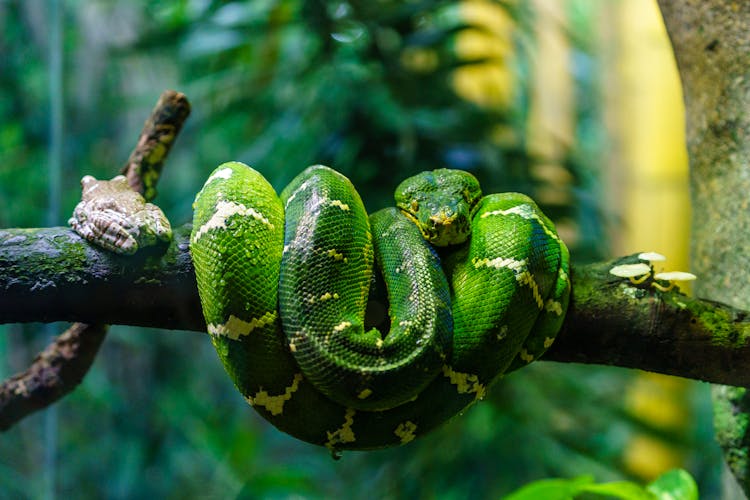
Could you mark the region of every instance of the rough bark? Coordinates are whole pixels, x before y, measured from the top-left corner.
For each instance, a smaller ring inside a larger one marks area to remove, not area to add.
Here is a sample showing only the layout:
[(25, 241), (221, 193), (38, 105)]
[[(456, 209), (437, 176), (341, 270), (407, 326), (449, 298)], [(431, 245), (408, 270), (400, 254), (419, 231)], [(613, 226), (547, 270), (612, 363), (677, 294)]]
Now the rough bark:
[(747, 110), (750, 85), (750, 3), (700, 0), (660, 0), (660, 4), (673, 46), (682, 81), (686, 113), (686, 133), (691, 172), (691, 189), (693, 210), (692, 231), (692, 269), (701, 278), (696, 284), (696, 293), (740, 307), (750, 307), (750, 217), (747, 210), (750, 205), (750, 114)]
[(36, 356), (29, 368), (5, 381), (0, 386), (0, 430), (5, 430), (32, 412), (45, 408), (67, 394), (80, 383), (92, 363), (105, 336), (107, 326), (76, 323), (58, 337)]
[[(693, 213), (692, 228), (692, 268), (700, 278), (695, 287), (695, 293), (746, 309), (750, 307), (750, 217), (748, 213), (750, 185), (750, 116), (748, 109), (750, 85), (750, 2), (714, 0), (658, 0), (673, 47), (682, 82), (686, 114), (686, 132), (691, 171), (691, 189)], [(718, 387), (715, 392), (717, 437), (724, 449), (728, 464), (745, 491), (750, 491), (750, 475), (745, 421), (750, 403), (744, 392)], [(747, 387), (747, 383), (730, 382)]]
[(92, 323), (123, 324), (171, 329), (204, 330), (204, 324), (193, 270), (188, 249), (190, 226), (174, 229), (174, 241), (167, 247), (153, 247), (144, 249), (133, 256), (118, 255), (90, 244), (68, 228), (20, 229), (0, 230), (0, 287), (4, 298), (0, 304), (0, 323), (72, 321)]
[(159, 179), (164, 164), (174, 142), (191, 110), (189, 102), (184, 94), (170, 90), (162, 93), (151, 114), (146, 121), (137, 143), (128, 160), (120, 172), (126, 176), (132, 189), (144, 196), (147, 202), (153, 200), (157, 194), (156, 185)]

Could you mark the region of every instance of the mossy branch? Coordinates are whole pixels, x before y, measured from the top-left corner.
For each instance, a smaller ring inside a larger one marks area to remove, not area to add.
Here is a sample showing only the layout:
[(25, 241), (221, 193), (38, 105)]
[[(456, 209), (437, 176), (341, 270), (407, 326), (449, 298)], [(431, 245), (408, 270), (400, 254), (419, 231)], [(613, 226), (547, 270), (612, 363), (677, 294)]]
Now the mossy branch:
[[(205, 328), (188, 248), (190, 226), (175, 229), (175, 239), (169, 247), (130, 257), (122, 257), (91, 246), (67, 228), (0, 230), (0, 288), (6, 292), (0, 308), (0, 323), (39, 321), (73, 321), (122, 324), (204, 332)], [(612, 266), (638, 260), (632, 256), (603, 263), (575, 267), (571, 274), (573, 291), (571, 303), (563, 329), (545, 359), (557, 361), (604, 364), (647, 370), (701, 380), (738, 385), (750, 385), (750, 372), (742, 368), (750, 365), (750, 322), (747, 312), (714, 302), (689, 297), (675, 291), (661, 292), (648, 283), (636, 285), (608, 273)]]
[(204, 326), (194, 273), (188, 250), (189, 226), (174, 229), (174, 241), (167, 247), (149, 247), (132, 256), (123, 256), (91, 245), (70, 229), (65, 227), (37, 229), (0, 229), (0, 290), (4, 290), (4, 298), (0, 306), (0, 323), (70, 321), (147, 326), (169, 329), (203, 330)]

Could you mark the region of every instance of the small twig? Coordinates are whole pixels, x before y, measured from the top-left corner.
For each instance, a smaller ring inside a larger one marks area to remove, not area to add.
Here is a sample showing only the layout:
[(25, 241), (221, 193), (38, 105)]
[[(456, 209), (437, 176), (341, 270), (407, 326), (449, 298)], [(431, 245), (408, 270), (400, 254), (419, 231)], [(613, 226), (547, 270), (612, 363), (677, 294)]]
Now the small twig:
[(163, 165), (170, 150), (185, 121), (190, 113), (190, 105), (185, 94), (169, 90), (162, 93), (150, 116), (146, 121), (137, 144), (121, 171), (127, 178), (132, 189), (142, 194), (147, 201), (153, 200), (157, 195), (156, 184), (160, 176)]
[[(5, 430), (29, 414), (48, 406), (72, 391), (81, 381), (89, 369), (107, 332), (108, 325), (76, 323), (52, 341), (34, 360), (28, 369), (11, 377), (0, 384), (0, 430)], [(148, 202), (156, 196), (156, 186), (164, 163), (177, 135), (190, 112), (190, 105), (184, 94), (173, 91), (164, 91), (145, 123), (137, 143), (128, 161), (121, 171), (128, 179), (131, 187), (142, 194)]]
[(29, 414), (46, 407), (68, 393), (79, 384), (91, 365), (105, 336), (107, 327), (103, 325), (89, 325), (81, 323), (75, 323), (37, 355), (28, 369), (4, 381), (0, 387), (0, 430), (4, 431)]

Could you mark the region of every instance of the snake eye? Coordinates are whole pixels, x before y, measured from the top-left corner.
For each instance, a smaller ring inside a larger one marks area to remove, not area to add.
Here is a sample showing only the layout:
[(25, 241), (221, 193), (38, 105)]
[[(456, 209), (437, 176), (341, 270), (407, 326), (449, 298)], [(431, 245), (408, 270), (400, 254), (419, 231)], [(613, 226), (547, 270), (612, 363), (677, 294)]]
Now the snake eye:
[(415, 213), (419, 211), (419, 202), (415, 199), (414, 198), (411, 202), (410, 206), (410, 210)]

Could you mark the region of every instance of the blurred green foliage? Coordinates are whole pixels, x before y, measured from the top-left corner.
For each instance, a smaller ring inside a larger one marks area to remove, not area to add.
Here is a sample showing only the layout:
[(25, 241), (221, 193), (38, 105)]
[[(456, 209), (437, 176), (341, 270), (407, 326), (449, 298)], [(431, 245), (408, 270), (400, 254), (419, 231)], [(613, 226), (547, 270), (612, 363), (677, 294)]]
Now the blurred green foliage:
[(568, 500), (574, 498), (612, 498), (624, 500), (698, 500), (698, 491), (696, 483), (688, 473), (681, 469), (674, 469), (663, 474), (645, 487), (640, 486), (632, 482), (623, 481), (595, 484), (590, 477), (585, 476), (569, 479), (554, 479), (537, 481), (514, 492), (505, 500), (537, 500), (541, 498), (548, 500)]
[[(190, 220), (192, 198), (209, 172), (222, 161), (239, 160), (255, 166), (279, 189), (310, 163), (325, 163), (349, 175), (371, 210), (389, 204), (395, 184), (413, 172), (440, 167), (463, 168), (477, 174), (487, 192), (516, 189), (533, 195), (540, 182), (528, 173), (535, 160), (525, 146), (529, 96), (532, 11), (522, 2), (498, 3), (515, 22), (512, 57), (502, 61), (514, 74), (513, 100), (503, 107), (480, 106), (459, 97), (449, 78), (456, 68), (484, 61), (462, 59), (454, 40), (468, 24), (460, 15), (460, 1), (256, 1), (182, 0), (167, 2), (65, 2), (65, 135), (62, 225), (80, 196), (78, 181), (83, 174), (110, 178), (125, 161), (144, 120), (162, 89), (173, 88), (187, 93), (194, 110), (167, 163), (157, 199), (175, 225)], [(717, 497), (719, 454), (713, 443), (705, 389), (691, 391), (683, 400), (691, 419), (678, 429), (655, 429), (628, 411), (622, 397), (634, 373), (617, 369), (539, 363), (498, 383), (490, 397), (432, 435), (399, 449), (347, 454), (335, 462), (326, 450), (295, 441), (275, 430), (248, 408), (225, 375), (206, 337), (115, 326), (81, 387), (59, 404), (56, 488), (61, 497), (88, 498), (212, 497), (497, 498), (534, 479), (592, 474), (599, 482), (630, 478), (621, 457), (634, 435), (646, 434), (662, 440), (680, 452), (707, 498)], [(42, 0), (9, 0), (0, 5), (0, 227), (42, 226), (47, 200), (47, 66), (45, 51), (48, 21)], [(570, 174), (569, 203), (544, 207), (555, 220), (569, 219), (581, 232), (572, 253), (579, 261), (599, 257), (606, 247), (602, 226), (603, 200), (598, 199), (597, 168), (606, 139), (602, 135), (597, 54), (592, 36), (572, 38), (575, 84), (578, 90), (575, 146), (559, 161)], [(35, 498), (42, 493), (39, 478), (51, 473), (41, 465), (45, 446), (40, 415), (34, 415), (0, 437), (0, 498)], [(0, 376), (22, 370), (44, 342), (38, 325), (0, 325)], [(571, 26), (577, 34), (598, 30), (591, 3), (570, 1)], [(427, 65), (408, 64), (404, 54), (427, 54)]]

